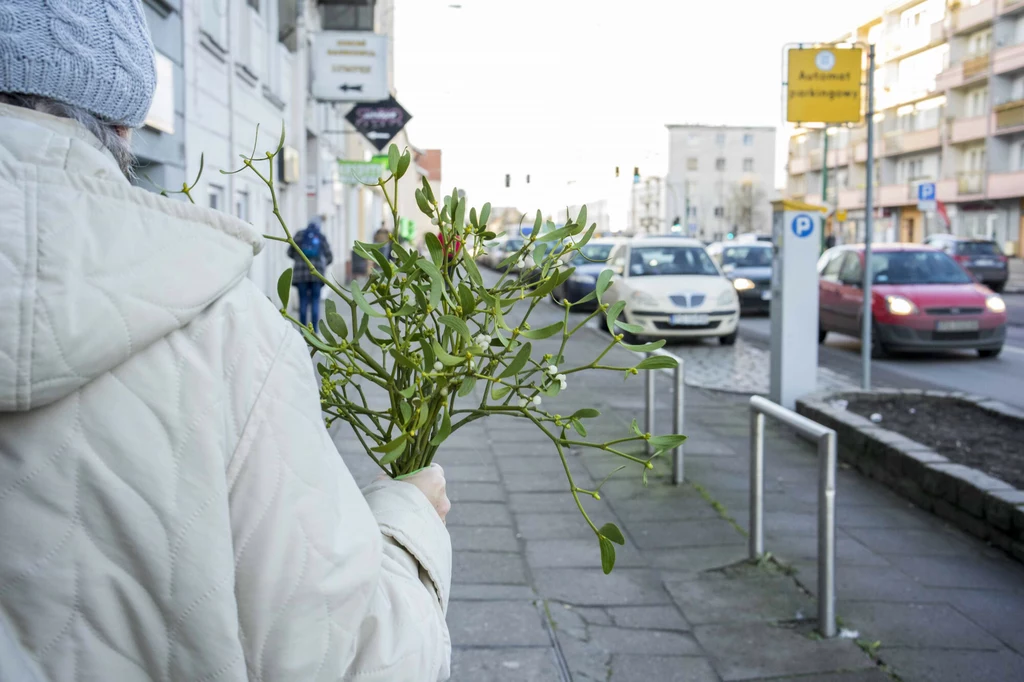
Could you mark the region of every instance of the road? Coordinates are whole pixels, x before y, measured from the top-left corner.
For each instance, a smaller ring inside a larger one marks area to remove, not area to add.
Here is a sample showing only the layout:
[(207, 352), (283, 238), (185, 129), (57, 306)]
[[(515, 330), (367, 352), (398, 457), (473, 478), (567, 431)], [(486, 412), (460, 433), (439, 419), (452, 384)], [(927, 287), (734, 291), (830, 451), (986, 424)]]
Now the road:
[[(1008, 337), (1002, 353), (998, 358), (982, 360), (973, 352), (951, 353), (927, 355), (905, 355), (873, 363), (873, 376), (879, 383), (902, 388), (927, 388), (955, 390), (986, 396), (1024, 409), (1024, 294), (1009, 294), (1003, 297), (1007, 302), (1009, 318)], [(819, 365), (852, 377), (860, 377), (860, 343), (857, 339), (836, 334), (830, 334), (819, 352)], [(741, 319), (741, 336), (751, 342), (770, 345), (770, 321), (766, 316)]]

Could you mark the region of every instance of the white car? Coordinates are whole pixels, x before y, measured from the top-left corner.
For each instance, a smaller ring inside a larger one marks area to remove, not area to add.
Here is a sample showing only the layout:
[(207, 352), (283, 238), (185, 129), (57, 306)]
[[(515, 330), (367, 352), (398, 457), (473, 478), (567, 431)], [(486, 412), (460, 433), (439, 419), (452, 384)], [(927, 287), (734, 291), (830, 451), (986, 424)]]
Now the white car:
[(618, 319), (642, 327), (643, 331), (625, 337), (678, 338), (717, 337), (722, 345), (731, 345), (735, 343), (739, 318), (739, 300), (733, 283), (722, 273), (698, 240), (674, 237), (635, 239), (629, 241), (622, 262), (612, 265), (617, 273), (603, 299), (608, 304), (625, 301), (625, 307)]

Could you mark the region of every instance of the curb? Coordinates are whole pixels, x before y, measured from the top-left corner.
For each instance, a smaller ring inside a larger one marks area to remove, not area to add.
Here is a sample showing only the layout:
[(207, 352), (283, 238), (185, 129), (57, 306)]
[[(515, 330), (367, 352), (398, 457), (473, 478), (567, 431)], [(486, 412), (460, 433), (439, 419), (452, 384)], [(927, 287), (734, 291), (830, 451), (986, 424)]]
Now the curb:
[(937, 397), (971, 403), (996, 416), (1024, 420), (1024, 411), (984, 397), (957, 392), (890, 389), (875, 391), (846, 391), (808, 396), (797, 401), (797, 412), (836, 431), (840, 458), (867, 476), (877, 480), (923, 509), (935, 514), (969, 533), (1002, 549), (1019, 561), (1024, 562), (1024, 491), (978, 470), (953, 462), (924, 445), (893, 431), (881, 427), (864, 417), (832, 406), (829, 401), (857, 395), (904, 395)]

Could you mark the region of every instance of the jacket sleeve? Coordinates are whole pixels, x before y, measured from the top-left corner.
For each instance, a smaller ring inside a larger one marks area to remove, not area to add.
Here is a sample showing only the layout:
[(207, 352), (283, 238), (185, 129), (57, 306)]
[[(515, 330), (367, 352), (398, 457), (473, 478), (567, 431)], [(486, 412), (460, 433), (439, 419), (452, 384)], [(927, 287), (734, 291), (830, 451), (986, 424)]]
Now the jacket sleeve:
[(332, 250), (331, 249), (329, 241), (325, 237), (323, 241), (325, 250), (325, 254), (326, 264), (328, 265), (332, 264), (334, 259)]
[(447, 530), (425, 496), (412, 484), (388, 480), (374, 483), (363, 494), (357, 487), (324, 426), (309, 356), (299, 335), (289, 330), (251, 411), (228, 469), (229, 504), (236, 566), (236, 595), (241, 639), (250, 679), (272, 681), (357, 679), (361, 681), (418, 682), (449, 678), (450, 640), (445, 620), (451, 576), (451, 546)]

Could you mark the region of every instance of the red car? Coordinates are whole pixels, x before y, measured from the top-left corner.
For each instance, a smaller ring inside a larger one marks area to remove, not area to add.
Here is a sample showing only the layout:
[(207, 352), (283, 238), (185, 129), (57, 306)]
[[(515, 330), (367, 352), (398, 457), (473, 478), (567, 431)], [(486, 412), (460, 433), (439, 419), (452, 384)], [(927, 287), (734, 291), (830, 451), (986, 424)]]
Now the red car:
[[(878, 244), (872, 250), (872, 310), (873, 316), (872, 355), (881, 358), (891, 351), (939, 351), (959, 349), (975, 349), (981, 357), (995, 357), (1000, 353), (1005, 339), (1007, 318), (1005, 304), (1001, 297), (977, 282), (963, 267), (942, 251), (918, 244)], [(864, 253), (862, 244), (832, 248), (819, 259), (819, 341), (823, 342), (829, 331), (860, 337), (863, 299), (862, 288)]]

